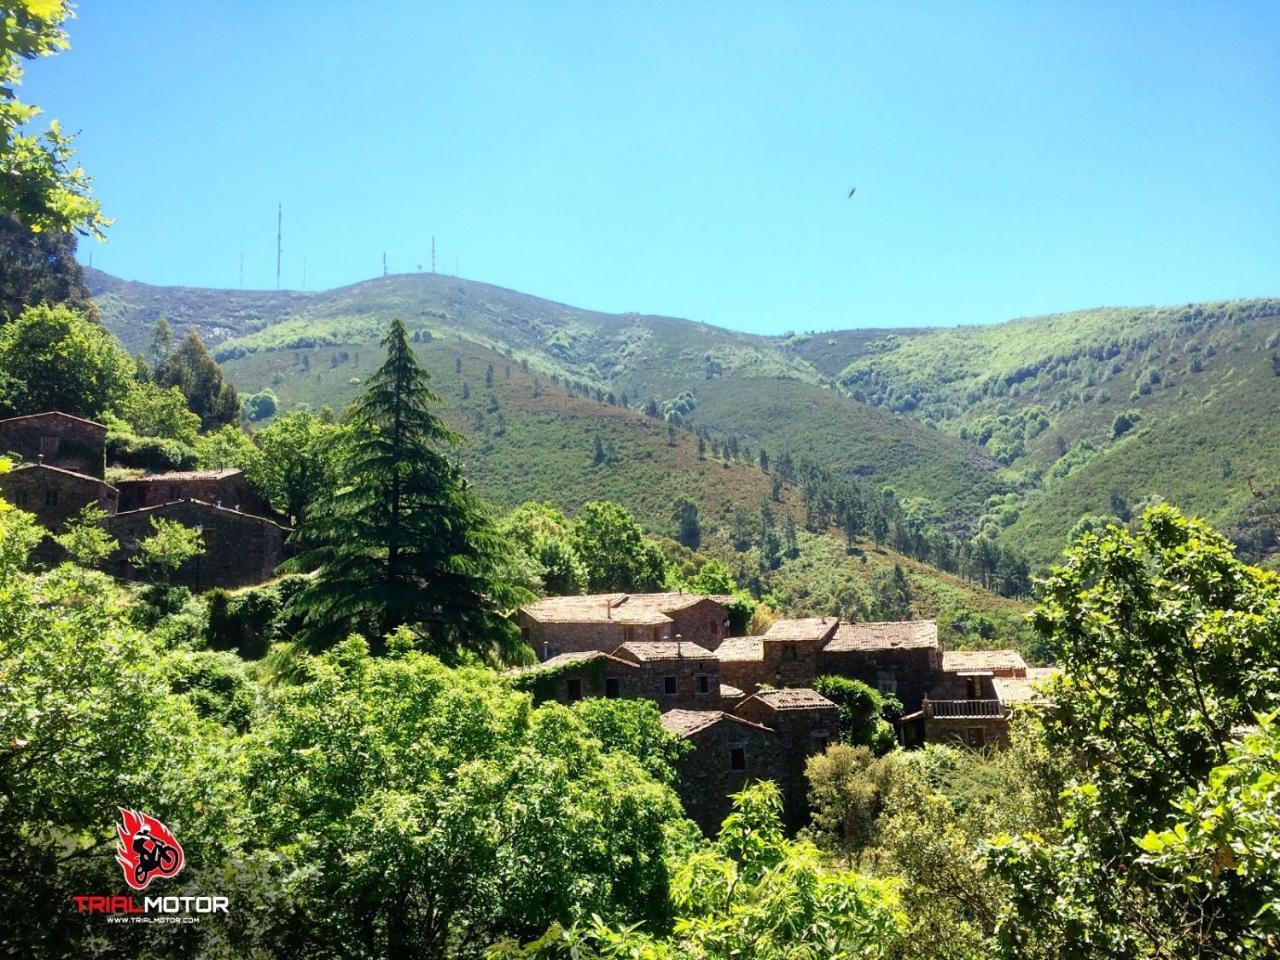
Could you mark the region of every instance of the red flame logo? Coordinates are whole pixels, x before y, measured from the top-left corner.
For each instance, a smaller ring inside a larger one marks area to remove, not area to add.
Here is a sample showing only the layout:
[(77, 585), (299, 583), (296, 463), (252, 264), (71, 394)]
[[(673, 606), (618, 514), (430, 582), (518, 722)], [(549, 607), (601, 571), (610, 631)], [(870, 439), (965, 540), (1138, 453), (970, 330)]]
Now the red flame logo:
[(116, 860), (120, 864), (127, 884), (135, 890), (143, 891), (155, 878), (171, 878), (180, 871), (184, 863), (184, 855), (181, 845), (162, 822), (144, 813), (119, 807), (122, 823), (117, 826), (118, 842), (116, 852)]

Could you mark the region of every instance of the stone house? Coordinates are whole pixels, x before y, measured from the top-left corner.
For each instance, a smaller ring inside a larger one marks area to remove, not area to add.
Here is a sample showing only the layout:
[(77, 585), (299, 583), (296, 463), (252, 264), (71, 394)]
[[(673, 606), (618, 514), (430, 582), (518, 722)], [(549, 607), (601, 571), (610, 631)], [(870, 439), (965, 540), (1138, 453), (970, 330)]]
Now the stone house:
[(0, 476), (0, 496), (16, 507), (34, 514), (42, 526), (54, 533), (62, 533), (68, 521), (74, 519), (86, 505), (94, 505), (109, 513), (115, 513), (117, 500), (116, 489), (99, 478), (43, 463), (29, 463), (14, 468)]
[(682, 641), (632, 641), (621, 645), (613, 652), (613, 657), (634, 664), (640, 672), (640, 695), (656, 701), (664, 712), (670, 709), (706, 710), (719, 708), (721, 704), (720, 664), (715, 653), (694, 643)]
[(674, 709), (662, 714), (662, 726), (668, 732), (689, 742), (693, 748), (678, 760), (677, 790), (687, 813), (707, 835), (714, 834), (731, 809), (730, 796), (753, 782), (768, 780), (784, 781), (789, 765), (785, 740), (770, 728), (720, 710), (690, 710)]
[(290, 531), (269, 519), (198, 500), (184, 500), (116, 513), (104, 520), (104, 528), (120, 541), (121, 547), (108, 562), (108, 572), (122, 579), (149, 581), (152, 577), (134, 564), (137, 542), (152, 535), (152, 519), (168, 519), (200, 530), (205, 551), (179, 569), (174, 580), (195, 590), (207, 590), (215, 587), (234, 588), (261, 583), (273, 577), (276, 568), (285, 558), (285, 539)]
[(933, 689), (917, 711), (903, 716), (899, 723), (900, 740), (909, 747), (932, 742), (967, 746), (972, 748), (1005, 747), (1009, 742), (1009, 722), (1015, 707), (1044, 703), (1038, 684), (1058, 671), (1050, 668), (1028, 668), (1017, 650), (947, 651), (943, 657), (943, 670), (937, 675)]
[(517, 687), (528, 691), (537, 703), (553, 700), (567, 705), (589, 697), (643, 699), (649, 693), (644, 672), (637, 663), (596, 651), (584, 651), (562, 654), (532, 666), (509, 671)]
[(56, 411), (51, 411), (0, 420), (0, 455), (9, 453), (26, 462), (46, 464), (102, 480), (105, 475), (105, 448), (107, 428), (104, 424)]
[(259, 516), (270, 516), (269, 506), (248, 482), (242, 470), (231, 468), (218, 470), (173, 472), (148, 475), (119, 481), (117, 485), (120, 493), (120, 511), (130, 511), (182, 500), (196, 500)]
[(516, 617), (525, 640), (543, 660), (564, 653), (590, 650), (611, 653), (626, 642), (669, 642), (678, 637), (713, 651), (728, 633), (728, 612), (723, 598), (683, 593), (639, 594), (616, 593), (585, 596), (549, 597), (523, 607)]
[(943, 654), (940, 645), (936, 620), (918, 620), (898, 622), (841, 623), (819, 654), (819, 672), (857, 679), (883, 692), (896, 696), (907, 712), (918, 710), (942, 669)]
[(785, 765), (779, 772), (778, 784), (784, 796), (784, 820), (792, 827), (800, 827), (808, 818), (806, 764), (808, 757), (825, 751), (830, 743), (839, 737), (839, 709), (834, 703), (812, 689), (786, 688), (759, 692), (744, 700), (735, 711), (735, 716), (774, 729), (785, 746)]
[(819, 651), (832, 639), (839, 624), (838, 618), (822, 617), (780, 620), (774, 623), (764, 635), (756, 637), (731, 638), (721, 643), (716, 652), (721, 664), (721, 680), (751, 695), (763, 685), (782, 687), (811, 685), (817, 674)]

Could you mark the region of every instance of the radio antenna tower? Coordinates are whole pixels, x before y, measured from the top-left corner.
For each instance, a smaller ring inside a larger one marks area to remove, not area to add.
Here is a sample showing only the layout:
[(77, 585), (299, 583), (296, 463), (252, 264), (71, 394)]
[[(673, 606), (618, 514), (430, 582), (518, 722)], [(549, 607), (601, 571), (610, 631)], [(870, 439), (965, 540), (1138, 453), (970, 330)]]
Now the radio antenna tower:
[(276, 290), (280, 289), (281, 262), (282, 244), (282, 204), (278, 204), (277, 233), (277, 254), (276, 277)]
[(431, 270), (432, 274), (436, 274), (436, 255), (435, 238), (433, 234), (431, 244)]
[(384, 250), (382, 255), (383, 271), (383, 277), (387, 277), (388, 273), (386, 254)]

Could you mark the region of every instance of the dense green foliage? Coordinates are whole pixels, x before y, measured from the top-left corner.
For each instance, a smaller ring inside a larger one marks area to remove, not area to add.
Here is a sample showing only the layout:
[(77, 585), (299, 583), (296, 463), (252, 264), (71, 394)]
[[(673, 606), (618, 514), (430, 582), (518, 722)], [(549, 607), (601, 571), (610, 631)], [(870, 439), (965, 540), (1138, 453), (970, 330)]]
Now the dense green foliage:
[(75, 257), (77, 241), (75, 233), (59, 231), (33, 232), (16, 217), (0, 212), (0, 325), (16, 317), (27, 307), (43, 303), (62, 304), (93, 317), (98, 314), (83, 276), (83, 272)]
[(161, 386), (175, 387), (180, 390), (192, 412), (199, 416), (202, 428), (215, 429), (221, 425), (237, 423), (240, 418), (240, 402), (235, 390), (224, 378), (220, 369), (196, 332), (192, 330), (173, 351), (159, 361), (154, 370), (155, 382)]

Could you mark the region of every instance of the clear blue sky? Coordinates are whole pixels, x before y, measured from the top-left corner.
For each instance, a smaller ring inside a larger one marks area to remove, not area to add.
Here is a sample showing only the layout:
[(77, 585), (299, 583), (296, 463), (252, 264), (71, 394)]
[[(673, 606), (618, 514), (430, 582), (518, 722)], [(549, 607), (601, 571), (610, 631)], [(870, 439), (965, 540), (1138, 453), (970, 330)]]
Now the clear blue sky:
[(80, 155), (115, 226), (106, 245), (84, 241), (81, 257), (108, 271), (145, 282), (237, 287), (241, 250), (246, 287), (274, 286), (276, 202), (284, 203), (284, 286), (314, 290), (379, 275), (384, 249), (393, 273), (429, 267), (431, 235), (437, 236), (438, 269), (586, 307), (671, 314), (752, 331), (990, 321), (1081, 307), (1280, 295), (1280, 3), (602, 3), (397, 3), (83, 0), (69, 53), (31, 66), (24, 94), (81, 135)]

